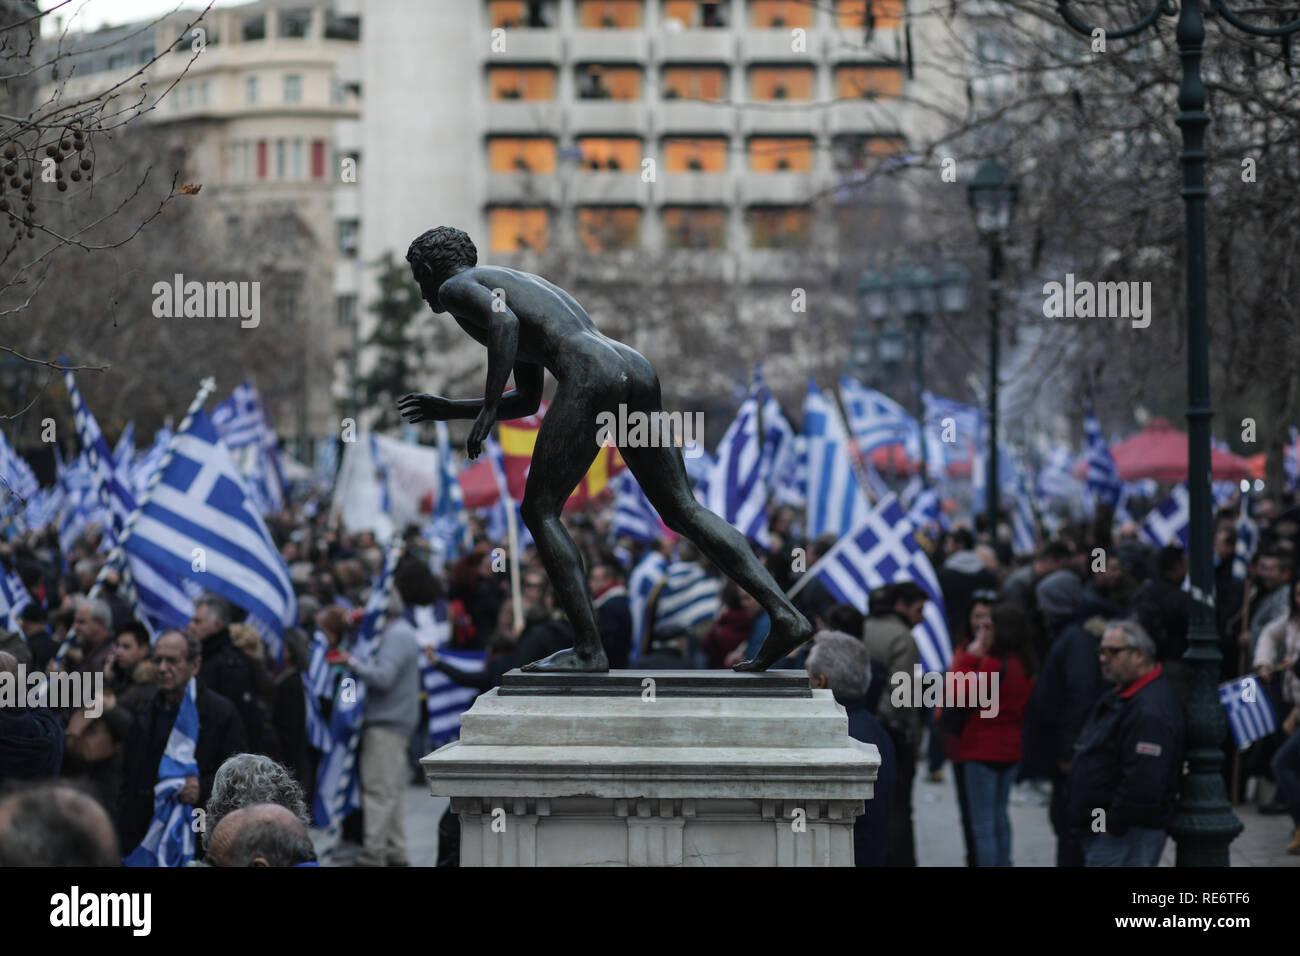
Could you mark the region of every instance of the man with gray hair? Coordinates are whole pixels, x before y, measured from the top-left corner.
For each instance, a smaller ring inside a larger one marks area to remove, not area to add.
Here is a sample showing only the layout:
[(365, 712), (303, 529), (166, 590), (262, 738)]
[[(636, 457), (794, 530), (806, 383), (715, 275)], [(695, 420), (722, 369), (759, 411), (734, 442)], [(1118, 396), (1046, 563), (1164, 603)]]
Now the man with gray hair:
[(861, 641), (842, 632), (822, 631), (816, 635), (805, 666), (813, 690), (829, 689), (848, 715), (848, 733), (851, 738), (878, 747), (881, 763), (871, 799), (866, 802), (865, 811), (854, 822), (854, 860), (857, 867), (884, 867), (889, 846), (889, 823), (896, 784), (897, 765), (894, 743), (882, 724), (871, 713), (867, 705), (871, 668), (868, 653)]
[(1117, 619), (1107, 625), (1098, 649), (1104, 679), (1115, 685), (1096, 702), (1079, 736), (1068, 776), (1068, 809), (1070, 821), (1083, 835), (1086, 866), (1158, 866), (1181, 783), (1185, 744), (1185, 717), (1181, 703), (1162, 672), (1155, 643), (1138, 622)]
[(75, 669), (82, 672), (102, 672), (106, 667), (113, 648), (113, 617), (108, 603), (97, 598), (79, 598), (75, 604), (73, 627), (83, 655)]
[(205, 827), (202, 831), (202, 841), (205, 848), (209, 845), (211, 835), (224, 817), (242, 808), (256, 804), (275, 804), (286, 808), (305, 826), (310, 824), (303, 788), (283, 766), (265, 755), (240, 753), (227, 758), (217, 770), (213, 782), (211, 795), (207, 803)]
[(232, 643), (229, 627), (232, 620), (231, 604), (216, 595), (206, 594), (196, 602), (193, 616), (185, 631), (201, 642), (202, 665), (198, 677), (213, 691), (229, 700), (238, 712), (248, 740), (248, 748), (257, 753), (263, 749), (265, 725), (261, 702), (258, 698), (255, 667), (252, 661)]

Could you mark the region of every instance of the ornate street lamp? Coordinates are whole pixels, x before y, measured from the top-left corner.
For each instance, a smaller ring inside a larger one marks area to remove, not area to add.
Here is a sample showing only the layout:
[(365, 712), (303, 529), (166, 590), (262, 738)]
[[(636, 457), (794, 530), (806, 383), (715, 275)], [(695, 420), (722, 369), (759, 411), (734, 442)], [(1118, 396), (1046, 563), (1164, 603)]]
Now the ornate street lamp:
[[(1205, 224), (1205, 164), (1204, 131), (1209, 122), (1200, 65), (1205, 32), (1202, 2), (1155, 0), (1151, 8), (1132, 26), (1103, 32), (1107, 40), (1121, 39), (1146, 31), (1162, 15), (1177, 16), (1176, 38), (1183, 70), (1178, 99), (1180, 110), (1176, 122), (1182, 131), (1183, 196), (1185, 204), (1185, 239), (1188, 381), (1189, 504), (1190, 512), (1189, 547), (1191, 617), (1186, 655), (1192, 673), (1187, 704), (1189, 773), (1184, 782), (1182, 796), (1169, 830), (1177, 845), (1177, 866), (1228, 866), (1230, 843), (1244, 828), (1231, 809), (1220, 771), (1225, 720), (1215, 688), (1221, 655), (1218, 649), (1213, 600), (1214, 584), (1211, 526), (1210, 443), (1211, 395), (1210, 391)], [(1300, 32), (1300, 19), (1275, 27), (1255, 26), (1241, 19), (1223, 0), (1207, 0), (1208, 12), (1249, 35), (1279, 38)], [(1069, 0), (1058, 0), (1058, 9), (1070, 29), (1092, 37), (1095, 29), (1071, 11)]]

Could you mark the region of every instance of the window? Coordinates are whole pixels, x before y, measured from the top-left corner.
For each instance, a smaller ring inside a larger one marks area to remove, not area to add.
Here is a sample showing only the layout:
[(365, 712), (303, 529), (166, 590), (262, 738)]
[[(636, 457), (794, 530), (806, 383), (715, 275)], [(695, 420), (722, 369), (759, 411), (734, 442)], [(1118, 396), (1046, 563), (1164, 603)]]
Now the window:
[(348, 293), (336, 295), (336, 320), (339, 328), (350, 329), (356, 324), (357, 308), (357, 295)]
[(592, 254), (639, 248), (640, 243), (641, 208), (637, 207), (615, 206), (588, 206), (577, 209), (579, 242)]
[(727, 69), (723, 67), (664, 67), (661, 72), (663, 87), (663, 98), (668, 99), (691, 99), (713, 101), (719, 101), (725, 97), (727, 85)]
[(350, 41), (359, 41), (361, 30), (359, 16), (346, 16), (340, 15), (331, 10), (326, 10), (325, 14), (324, 35), (326, 39)]
[(249, 142), (234, 142), (231, 153), (232, 159), (231, 177), (233, 182), (246, 182), (251, 178), (249, 172)]
[(241, 36), (243, 41), (256, 41), (266, 39), (265, 14), (260, 14), (244, 18), (242, 23)]
[(578, 27), (585, 29), (634, 29), (642, 26), (642, 3), (638, 0), (578, 0)]
[(728, 141), (724, 138), (711, 138), (665, 138), (664, 143), (664, 161), (667, 172), (706, 172), (717, 173), (726, 171)]
[(837, 172), (842, 173), (872, 169), (885, 159), (902, 152), (904, 144), (900, 137), (886, 136), (846, 135), (836, 137), (832, 143), (832, 160)]
[(489, 0), (489, 18), (491, 27), (535, 29), (545, 29), (554, 27), (556, 20), (555, 0)]
[(757, 29), (808, 28), (812, 26), (814, 5), (804, 0), (751, 0), (751, 25)]
[(783, 99), (804, 101), (812, 99), (813, 79), (813, 69), (808, 67), (756, 67), (750, 71), (750, 97), (756, 101), (779, 100)]
[(247, 105), (254, 105), (258, 102), (259, 90), (258, 76), (250, 76), (245, 79), (245, 100)]
[(307, 39), (311, 37), (313, 11), (309, 8), (303, 8), (282, 11), (279, 16), (279, 38), (296, 38)]
[(326, 145), (325, 140), (313, 140), (311, 144), (311, 178), (314, 180), (320, 180), (325, 178), (325, 167)]
[(811, 210), (805, 207), (753, 207), (746, 212), (750, 230), (750, 246), (755, 249), (767, 249), (788, 248), (807, 245), (811, 235)]
[(864, 30), (869, 24), (876, 29), (896, 29), (900, 24), (904, 10), (903, 0), (836, 0), (836, 22), (839, 29), (854, 30)]
[(199, 104), (205, 107), (209, 105), (210, 97), (210, 92), (209, 81), (203, 80), (198, 85)]
[(155, 47), (151, 45), (146, 47), (142, 47), (138, 55), (137, 60), (138, 64), (144, 64), (149, 62), (155, 57)]
[(858, 98), (892, 98), (900, 95), (902, 86), (902, 68), (898, 66), (842, 66), (835, 69), (836, 96), (841, 99)]
[(286, 74), (283, 78), (283, 91), (285, 103), (300, 103), (302, 99), (302, 77), (298, 74)]
[(506, 100), (513, 99), (550, 101), (555, 97), (555, 69), (547, 67), (491, 67), (488, 72), (490, 96), (491, 100)]
[(115, 53), (108, 56), (107, 70), (115, 70), (128, 66), (128, 57), (126, 53)]
[(489, 210), (489, 226), (491, 250), (495, 252), (544, 251), (547, 244), (548, 210), (537, 207), (494, 207)]
[(813, 140), (809, 138), (790, 138), (754, 137), (749, 140), (749, 168), (756, 172), (778, 172), (782, 171), (809, 172), (813, 169)]
[(727, 224), (728, 213), (724, 207), (664, 207), (662, 215), (664, 244), (667, 249), (722, 249), (726, 247)]
[(609, 67), (592, 65), (578, 68), (578, 93), (580, 99), (637, 100), (641, 98), (641, 69), (634, 67)]
[(665, 22), (675, 21), (685, 28), (725, 28), (728, 23), (727, 15), (730, 7), (730, 0), (723, 2), (700, 2), (700, 0), (665, 0), (663, 11), (663, 18)]
[(258, 180), (266, 180), (268, 173), (268, 145), (266, 140), (259, 140), (256, 145), (256, 175)]
[(488, 142), (490, 170), (495, 173), (527, 172), (534, 173), (554, 173), (556, 162), (556, 145), (553, 139), (538, 137), (492, 137)]
[(276, 170), (275, 179), (283, 181), (286, 177), (286, 141), (282, 138), (275, 141)]
[(641, 139), (634, 137), (583, 137), (576, 140), (582, 155), (581, 168), (585, 171), (607, 170), (612, 171), (637, 172), (641, 169), (642, 150)]
[(346, 257), (351, 258), (357, 256), (358, 248), (359, 221), (355, 219), (340, 219), (338, 223), (338, 251)]
[(305, 177), (304, 152), (304, 140), (295, 138), (292, 142), (292, 150), (291, 154), (292, 158), (292, 179), (295, 181), (302, 181)]

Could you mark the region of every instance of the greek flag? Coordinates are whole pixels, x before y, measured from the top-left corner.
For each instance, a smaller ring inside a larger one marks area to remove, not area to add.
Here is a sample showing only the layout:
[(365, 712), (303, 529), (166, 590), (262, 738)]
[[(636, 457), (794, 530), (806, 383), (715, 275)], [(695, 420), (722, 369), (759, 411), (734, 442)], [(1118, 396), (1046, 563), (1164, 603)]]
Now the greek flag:
[(645, 542), (652, 542), (664, 535), (663, 527), (659, 516), (630, 470), (626, 470), (618, 476), (614, 515), (612, 521), (611, 532), (614, 537), (626, 537)]
[(1285, 479), (1287, 490), (1293, 492), (1300, 488), (1300, 429), (1293, 425), (1289, 431), (1290, 443), (1284, 446), (1283, 463)]
[(78, 537), (94, 522), (100, 520), (101, 511), (93, 484), (93, 478), (84, 451), (70, 467), (63, 470), (58, 480), (63, 493), (63, 503), (59, 518), (59, 539), (61, 552), (66, 555), (72, 550)]
[(914, 443), (917, 428), (915, 420), (896, 402), (884, 394), (869, 388), (848, 376), (840, 376), (839, 390), (844, 406), (848, 427), (865, 457), (877, 448), (895, 444)]
[(715, 464), (708, 480), (705, 505), (765, 550), (770, 547), (766, 506), (767, 490), (763, 451), (758, 431), (760, 397), (755, 389), (746, 398), (718, 447)]
[(134, 490), (132, 475), (136, 454), (134, 442), (135, 426), (133, 420), (128, 422), (123, 430), (113, 451), (114, 461), (114, 468), (120, 483), (129, 490)]
[(257, 509), (253, 505), (243, 479), (205, 412), (199, 406), (187, 416), (174, 440), (170, 459), (161, 471), (149, 497), (133, 519), (132, 532), (123, 543), (126, 551), (164, 570), (194, 580), (246, 611), (262, 631), (269, 650), (278, 659), (282, 658), (284, 629), (297, 619), (297, 603), (289, 573)]
[(810, 380), (804, 405), (802, 429), (807, 458), (807, 480), (806, 533), (811, 539), (829, 531), (838, 537), (846, 534), (863, 521), (871, 506), (858, 482), (850, 456), (849, 436), (833, 403), (822, 396), (815, 383)]
[(945, 672), (950, 662), (952, 653), (941, 589), (929, 559), (914, 538), (912, 523), (892, 493), (876, 505), (859, 527), (843, 538), (799, 580), (791, 594), (802, 587), (802, 582), (817, 578), (842, 602), (851, 604), (865, 614), (868, 610), (868, 596), (871, 591), (886, 584), (910, 579), (923, 589), (928, 597), (922, 622), (912, 631), (926, 672)]
[(42, 530), (56, 520), (61, 509), (63, 500), (62, 490), (57, 486), (41, 489), (29, 499), (25, 515), (25, 520), (29, 529)]
[(235, 388), (230, 397), (214, 406), (212, 414), (212, 424), (254, 489), (253, 494), (260, 502), (263, 514), (279, 512), (283, 507), (285, 481), (276, 438), (257, 389), (251, 383), (245, 382)]
[(198, 777), (199, 773), (195, 752), (200, 729), (196, 703), (196, 678), (190, 678), (158, 768), (158, 782), (155, 788), (155, 815), (143, 840), (122, 862), (127, 867), (180, 867), (193, 860), (195, 853), (195, 837), (191, 822), (192, 808), (176, 799), (184, 786), (186, 777)]
[(1040, 498), (1057, 498), (1069, 500), (1077, 495), (1079, 488), (1078, 482), (1073, 476), (1074, 458), (1067, 447), (1059, 445), (1050, 450), (1037, 473), (1036, 492)]
[(509, 543), (509, 526), (506, 508), (510, 507), (514, 509), (516, 531), (518, 538), (518, 548), (521, 554), (535, 542), (531, 533), (522, 519), (519, 503), (515, 502), (510, 493), (505, 473), (504, 453), (498, 441), (489, 435), (484, 444), (498, 490), (498, 502), (490, 509), (485, 530), (490, 539), (497, 542)]
[(680, 627), (691, 630), (703, 623), (711, 622), (721, 610), (718, 581), (708, 575), (697, 562), (675, 562), (667, 569), (664, 582), (656, 601), (654, 627)]
[[(429, 746), (436, 748), (459, 737), (460, 717), (472, 704), (479, 692), (475, 689), (460, 686), (422, 658), (421, 671), (423, 684), (427, 697)], [(473, 673), (481, 672), (486, 667), (486, 651), (437, 649), (438, 657), (460, 670)]]
[(1232, 570), (1232, 580), (1243, 581), (1247, 579), (1250, 562), (1258, 545), (1259, 537), (1258, 527), (1250, 516), (1250, 495), (1243, 492), (1240, 503), (1240, 513), (1236, 525), (1236, 539)]
[(432, 541), (439, 544), (443, 560), (454, 560), (471, 545), (463, 493), (458, 477), (446, 422), (436, 422), (439, 470), (439, 492), (429, 529)]
[(321, 699), (333, 697), (334, 667), (325, 660), (329, 649), (327, 639), (322, 631), (316, 629), (312, 640), (308, 667), (303, 683), (307, 720), (307, 734), (310, 745), (324, 754), (329, 750), (333, 741), (328, 722), (324, 718), (320, 704)]
[(19, 613), (33, 601), (30, 595), (17, 572), (9, 568), (0, 560), (0, 621), (3, 621), (5, 629), (22, 634), (19, 624)]
[(650, 594), (665, 574), (668, 564), (667, 558), (658, 551), (650, 549), (632, 571), (627, 580), (627, 586), (633, 633), (633, 644), (629, 658), (629, 666), (634, 665), (639, 657), (644, 638), (646, 606)]
[(716, 464), (715, 458), (702, 448), (698, 448), (699, 454), (693, 457), (685, 457), (684, 461), (688, 477), (692, 484), (696, 499), (702, 504), (706, 504), (709, 479)]
[(1012, 514), (1012, 549), (1015, 554), (1033, 554), (1036, 550), (1037, 544), (1033, 508), (1029, 496), (1022, 491), (1015, 496)]
[(9, 444), (2, 432), (0, 432), (0, 482), (8, 492), (5, 513), (17, 515), (21, 511), (25, 512), (24, 519), (30, 512), (30, 504), (39, 490), (39, 483), (29, 465)]
[(1179, 484), (1174, 487), (1169, 497), (1149, 513), (1139, 530), (1139, 534), (1145, 541), (1158, 548), (1177, 543), (1186, 551), (1189, 542), (1190, 526), (1190, 512), (1188, 491), (1185, 484)]
[(137, 461), (131, 471), (131, 483), (136, 495), (137, 499), (144, 497), (153, 475), (161, 465), (173, 436), (170, 428), (162, 427), (157, 430), (152, 445)]
[(1088, 465), (1086, 489), (1103, 503), (1118, 510), (1124, 486), (1091, 405), (1087, 405), (1084, 421), (1086, 441), (1086, 453)]
[(256, 389), (249, 383), (245, 382), (235, 387), (228, 398), (214, 405), (211, 417), (213, 426), (231, 451), (252, 444), (259, 444), (263, 441), (264, 421), (260, 400)]
[[(339, 683), (330, 722), (330, 744), (319, 765), (313, 813), (317, 827), (336, 829), (348, 814), (360, 808), (360, 784), (357, 757), (365, 698), (365, 685), (349, 672)], [(351, 655), (366, 660), (374, 653), (386, 622), (387, 610), (392, 593), (392, 575), (403, 549), (396, 543), (389, 547), (384, 569), (367, 602)]]
[(760, 368), (755, 370), (755, 385), (762, 397), (763, 457), (764, 480), (772, 491), (776, 492), (783, 484), (789, 482), (797, 469), (797, 454), (795, 433), (782, 411), (779, 403), (763, 382)]
[(77, 388), (73, 373), (69, 370), (65, 375), (65, 383), (73, 406), (76, 429), (90, 473), (92, 486), (106, 517), (103, 530), (106, 543), (110, 548), (118, 545), (128, 519), (137, 505), (132, 490), (123, 485), (115, 466), (115, 460), (94, 417), (87, 408)]
[(1219, 698), (1234, 738), (1239, 748), (1245, 748), (1255, 741), (1271, 735), (1278, 727), (1265, 690), (1254, 677), (1249, 675), (1218, 685)]
[(936, 490), (929, 488), (925, 488), (916, 494), (908, 513), (908, 520), (918, 529), (925, 529), (937, 526), (942, 529), (947, 530), (948, 523), (943, 513), (940, 498)]

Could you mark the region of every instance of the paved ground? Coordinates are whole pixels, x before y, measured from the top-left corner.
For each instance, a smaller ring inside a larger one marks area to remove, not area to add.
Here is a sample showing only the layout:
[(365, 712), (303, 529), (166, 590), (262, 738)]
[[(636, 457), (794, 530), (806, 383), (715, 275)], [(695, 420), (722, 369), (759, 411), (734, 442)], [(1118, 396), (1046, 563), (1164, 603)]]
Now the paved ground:
[[(944, 780), (939, 784), (918, 778), (914, 792), (914, 819), (918, 866), (964, 866), (964, 851), (951, 764), (943, 768)], [(1262, 816), (1251, 805), (1239, 805), (1235, 812), (1246, 828), (1230, 847), (1232, 866), (1300, 866), (1300, 856), (1288, 855), (1283, 851), (1292, 834), (1289, 816)], [(426, 786), (409, 785), (404, 796), (404, 818), (409, 857), (413, 866), (433, 866), (437, 862), (437, 824), (448, 803), (446, 798), (431, 797)], [(1020, 866), (1055, 866), (1055, 842), (1045, 806), (1013, 803), (1010, 808), (1013, 865)], [(357, 852), (357, 846), (344, 844), (339, 851), (339, 862), (345, 864)], [(1173, 866), (1175, 855), (1173, 840), (1167, 841), (1162, 866)]]

